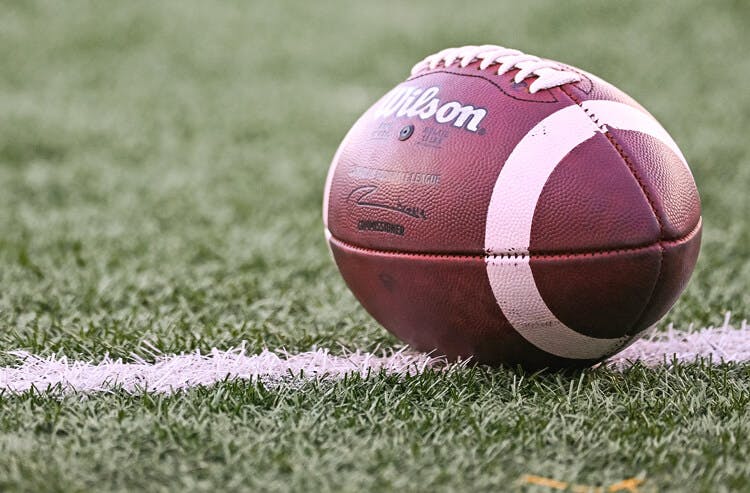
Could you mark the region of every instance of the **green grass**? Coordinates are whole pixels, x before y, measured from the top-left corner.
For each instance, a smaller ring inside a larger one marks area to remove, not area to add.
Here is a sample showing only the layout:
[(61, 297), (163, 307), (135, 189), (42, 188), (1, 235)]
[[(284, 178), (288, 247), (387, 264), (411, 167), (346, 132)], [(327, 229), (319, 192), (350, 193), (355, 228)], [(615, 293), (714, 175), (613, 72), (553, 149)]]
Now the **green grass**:
[[(146, 340), (166, 352), (234, 346), (247, 339), (250, 352), (266, 347), (305, 350), (315, 345), (366, 349), (397, 344), (354, 302), (327, 255), (319, 212), (323, 182), (330, 158), (348, 127), (369, 104), (404, 77), (414, 62), (441, 47), (491, 41), (578, 65), (615, 83), (649, 108), (668, 128), (691, 163), (703, 199), (705, 232), (702, 255), (691, 285), (665, 321), (681, 326), (719, 324), (728, 309), (738, 318), (750, 317), (750, 151), (746, 134), (750, 124), (749, 8), (742, 2), (691, 2), (483, 2), (328, 4), (293, 2), (0, 2), (0, 348), (96, 359), (105, 354), (127, 356)], [(107, 395), (55, 398), (0, 396), (0, 490), (251, 489), (440, 490), (509, 488), (522, 473), (537, 474), (585, 484), (603, 484), (641, 474), (653, 490), (731, 491), (750, 488), (746, 420), (750, 379), (747, 365), (718, 368), (688, 365), (673, 370), (591, 371), (579, 376), (525, 376), (506, 370), (469, 370), (397, 380), (386, 377), (265, 389), (244, 383), (227, 383), (170, 397)]]
[(334, 383), (311, 382), (272, 389), (237, 381), (168, 397), (148, 395), (133, 397), (117, 394), (90, 398), (74, 394), (58, 400), (27, 394), (6, 404), (0, 417), (0, 451), (0, 490), (20, 486), (31, 491), (148, 490), (225, 490), (316, 491), (452, 491), (459, 490), (502, 491), (512, 486), (524, 472), (592, 485), (607, 485), (632, 476), (644, 478), (650, 489), (683, 491), (688, 480), (692, 491), (723, 491), (747, 489), (750, 422), (746, 419), (750, 396), (750, 368), (734, 366), (690, 365), (671, 370), (636, 367), (626, 372), (590, 371), (571, 378), (559, 375), (520, 375), (512, 372), (472, 369), (445, 374), (428, 372), (418, 378), (356, 377)]

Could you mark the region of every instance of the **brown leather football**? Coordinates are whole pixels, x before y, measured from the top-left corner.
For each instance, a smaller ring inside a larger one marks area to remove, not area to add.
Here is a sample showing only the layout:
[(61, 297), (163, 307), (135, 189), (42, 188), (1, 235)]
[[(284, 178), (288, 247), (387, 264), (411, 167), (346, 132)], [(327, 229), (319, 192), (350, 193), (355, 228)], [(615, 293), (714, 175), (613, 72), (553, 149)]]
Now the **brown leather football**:
[(412, 69), (412, 75), (374, 104), (351, 128), (334, 156), (325, 187), (323, 212), (327, 238), (338, 268), (354, 295), (381, 325), (416, 349), (483, 363), (555, 368), (587, 366), (604, 359), (627, 346), (668, 311), (687, 284), (699, 254), (701, 231), (700, 201), (693, 177), (679, 148), (654, 117), (630, 97), (608, 83), (577, 68), (493, 45), (448, 49), (426, 58)]

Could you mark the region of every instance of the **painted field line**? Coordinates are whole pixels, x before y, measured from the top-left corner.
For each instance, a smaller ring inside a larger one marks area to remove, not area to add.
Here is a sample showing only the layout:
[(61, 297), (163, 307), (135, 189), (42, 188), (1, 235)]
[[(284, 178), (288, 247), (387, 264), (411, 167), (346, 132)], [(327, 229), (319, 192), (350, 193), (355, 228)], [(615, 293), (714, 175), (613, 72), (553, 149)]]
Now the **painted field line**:
[(687, 330), (679, 330), (670, 325), (664, 330), (655, 331), (637, 341), (632, 345), (608, 360), (608, 364), (618, 368), (628, 367), (637, 361), (647, 366), (655, 366), (669, 364), (674, 360), (681, 362), (692, 362), (698, 359), (709, 359), (715, 364), (726, 362), (750, 362), (750, 326), (746, 320), (742, 320), (737, 328), (731, 325), (731, 313), (727, 312), (722, 325), (718, 327), (709, 327), (694, 331), (691, 325)]
[[(106, 392), (117, 386), (128, 392), (137, 393), (146, 390), (159, 393), (168, 393), (201, 385), (210, 385), (226, 379), (258, 380), (272, 384), (299, 378), (323, 378), (336, 379), (348, 374), (365, 375), (382, 371), (388, 374), (414, 375), (431, 368), (448, 368), (443, 359), (405, 350), (400, 350), (376, 354), (357, 352), (344, 355), (333, 355), (325, 349), (293, 354), (281, 351), (265, 350), (258, 354), (247, 354), (244, 345), (230, 350), (213, 350), (206, 354), (197, 352), (175, 355), (163, 355), (153, 351), (149, 361), (140, 356), (133, 356), (131, 360), (114, 359), (104, 356), (100, 362), (78, 361), (62, 356), (41, 357), (22, 350), (8, 352), (19, 359), (18, 365), (0, 368), (0, 392), (20, 393), (33, 388), (41, 392), (54, 388), (64, 391), (95, 392)], [(670, 327), (642, 339), (608, 361), (608, 365), (620, 369), (626, 368), (638, 361), (647, 366), (669, 365), (674, 360), (686, 362), (709, 358), (713, 362), (750, 362), (750, 327), (745, 320), (737, 328), (731, 325), (728, 313), (721, 327), (710, 327), (695, 331), (682, 331)], [(143, 351), (151, 351), (147, 346)]]
[(116, 386), (133, 393), (145, 391), (167, 393), (202, 385), (206, 386), (228, 379), (258, 380), (271, 384), (296, 378), (339, 378), (353, 374), (366, 375), (383, 371), (388, 374), (415, 375), (430, 367), (446, 367), (443, 359), (401, 349), (379, 355), (363, 352), (356, 352), (342, 356), (330, 354), (329, 350), (323, 349), (293, 354), (282, 351), (264, 350), (257, 354), (247, 354), (244, 345), (228, 350), (213, 349), (206, 355), (198, 351), (176, 355), (159, 354), (147, 347), (143, 349), (154, 354), (153, 362), (134, 355), (130, 361), (105, 357), (97, 363), (72, 360), (64, 356), (41, 357), (22, 350), (11, 351), (10, 354), (19, 358), (19, 366), (0, 368), (0, 391), (21, 392), (34, 388), (42, 392), (54, 386), (69, 391), (96, 392), (107, 391)]

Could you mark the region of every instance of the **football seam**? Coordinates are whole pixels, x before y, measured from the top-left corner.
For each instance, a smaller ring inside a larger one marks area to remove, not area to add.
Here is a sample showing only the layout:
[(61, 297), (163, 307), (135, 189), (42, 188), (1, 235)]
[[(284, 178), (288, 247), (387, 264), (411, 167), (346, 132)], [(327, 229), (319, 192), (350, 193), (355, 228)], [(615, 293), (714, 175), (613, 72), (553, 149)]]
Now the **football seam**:
[[(629, 157), (622, 148), (611, 133), (608, 130), (604, 132), (605, 136), (621, 157), (642, 190), (650, 206), (659, 226), (660, 232), (660, 239), (665, 238), (665, 231), (663, 223), (656, 208), (655, 203)], [(646, 301), (643, 307), (633, 323), (626, 331), (626, 335), (630, 333), (639, 326), (641, 320), (653, 301), (654, 295), (662, 279), (664, 262), (664, 248), (660, 243), (659, 248), (659, 261), (657, 271), (657, 275)], [(598, 126), (598, 118), (594, 121)], [(595, 116), (592, 112), (590, 116)]]
[(330, 239), (349, 248), (370, 253), (399, 256), (412, 256), (430, 258), (479, 259), (523, 259), (527, 258), (539, 260), (594, 257), (636, 252), (651, 249), (657, 246), (662, 252), (665, 247), (678, 245), (691, 240), (698, 232), (703, 224), (701, 218), (695, 226), (688, 234), (676, 239), (662, 240), (639, 246), (567, 252), (498, 253), (494, 252), (478, 253), (443, 253), (391, 250), (372, 248), (357, 245), (341, 239), (332, 234)]
[(441, 70), (432, 70), (409, 77), (406, 81), (410, 81), (437, 73), (445, 73), (445, 74), (483, 79), (492, 85), (506, 96), (517, 101), (535, 103), (541, 103), (554, 104), (560, 102), (553, 92), (549, 89), (545, 90), (553, 99), (552, 101), (520, 98), (508, 93), (498, 84), (482, 74), (471, 74), (455, 72), (445, 69)]
[(660, 231), (660, 240), (665, 237), (663, 224), (657, 210), (656, 205), (645, 183), (635, 168), (631, 160), (624, 150), (607, 128), (605, 124), (600, 123), (599, 118), (589, 109), (583, 106), (581, 100), (561, 86), (560, 90), (570, 98), (575, 104), (579, 106), (592, 121), (603, 133), (628, 168), (632, 176), (636, 180), (650, 207), (655, 218), (658, 223)]
[[(560, 87), (560, 90), (570, 98), (573, 102), (579, 106), (592, 121), (599, 128), (621, 158), (633, 177), (637, 182), (648, 203), (655, 218), (659, 226), (659, 236), (660, 240), (657, 242), (659, 251), (659, 261), (656, 278), (652, 286), (649, 294), (640, 312), (631, 326), (626, 330), (626, 334), (630, 334), (633, 330), (641, 324), (642, 319), (651, 305), (658, 286), (662, 280), (665, 249), (663, 243), (665, 236), (665, 228), (654, 201), (645, 183), (636, 169), (631, 160), (622, 147), (607, 128), (605, 124), (600, 123), (599, 119), (594, 112), (583, 106), (581, 100), (564, 87)], [(701, 224), (700, 218), (697, 225)]]

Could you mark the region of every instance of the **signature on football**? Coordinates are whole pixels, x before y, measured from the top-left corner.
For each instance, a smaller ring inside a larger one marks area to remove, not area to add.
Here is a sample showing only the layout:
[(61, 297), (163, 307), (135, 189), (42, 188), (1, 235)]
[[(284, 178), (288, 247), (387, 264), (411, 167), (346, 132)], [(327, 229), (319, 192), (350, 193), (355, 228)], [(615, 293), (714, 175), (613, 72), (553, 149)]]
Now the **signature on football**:
[(371, 196), (378, 190), (378, 187), (373, 185), (364, 185), (353, 189), (348, 195), (347, 199), (352, 200), (359, 206), (389, 210), (419, 219), (427, 220), (427, 216), (424, 209), (414, 206), (409, 206), (398, 202), (394, 205), (374, 201)]

